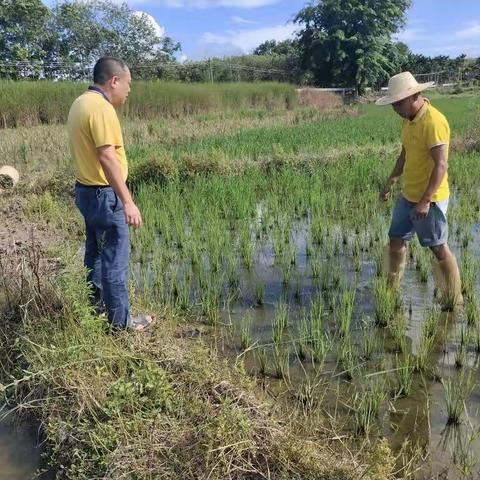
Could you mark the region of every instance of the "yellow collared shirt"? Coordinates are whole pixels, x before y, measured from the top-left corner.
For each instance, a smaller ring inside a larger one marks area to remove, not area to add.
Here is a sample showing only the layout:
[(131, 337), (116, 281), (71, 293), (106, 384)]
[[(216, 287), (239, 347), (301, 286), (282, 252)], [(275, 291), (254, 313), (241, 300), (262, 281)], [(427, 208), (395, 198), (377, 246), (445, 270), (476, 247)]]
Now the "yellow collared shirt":
[[(426, 190), (434, 167), (434, 162), (430, 151), (434, 146), (447, 145), (447, 155), (450, 141), (450, 130), (448, 122), (442, 113), (432, 106), (426, 98), (425, 102), (413, 120), (404, 120), (402, 128), (402, 141), (406, 154), (406, 159), (403, 174), (403, 197), (412, 202), (419, 202)], [(448, 173), (445, 173), (442, 182), (432, 198), (433, 202), (449, 199)]]
[(75, 169), (77, 181), (84, 185), (109, 185), (107, 179), (98, 158), (97, 148), (110, 145), (114, 146), (124, 181), (128, 178), (128, 167), (121, 128), (117, 114), (114, 108), (101, 94), (91, 91), (87, 91), (75, 100), (70, 109), (67, 125), (70, 149)]

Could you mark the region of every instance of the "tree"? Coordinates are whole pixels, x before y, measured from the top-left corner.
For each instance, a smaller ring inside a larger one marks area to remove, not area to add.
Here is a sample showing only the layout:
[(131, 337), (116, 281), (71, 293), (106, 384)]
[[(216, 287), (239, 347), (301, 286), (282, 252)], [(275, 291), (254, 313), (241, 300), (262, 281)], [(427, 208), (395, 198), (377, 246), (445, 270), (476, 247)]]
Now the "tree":
[(294, 22), (302, 26), (298, 37), (303, 50), (303, 69), (311, 71), (317, 85), (329, 86), (333, 85), (348, 86), (354, 85), (361, 94), (367, 85), (377, 83), (395, 70), (388, 55), (392, 47), (391, 37), (405, 25), (405, 13), (412, 0), (317, 0), (303, 9), (295, 16)]
[(301, 52), (300, 43), (295, 39), (288, 39), (283, 41), (269, 40), (265, 41), (253, 50), (253, 55), (282, 55), (299, 56)]
[[(45, 55), (44, 45), (47, 39), (44, 27), (46, 21), (50, 14), (49, 9), (39, 0), (0, 0), (0, 61), (6, 70), (2, 73), (15, 78), (22, 76), (28, 76), (35, 75), (35, 68)], [(22, 61), (22, 68), (8, 68)]]
[(153, 24), (147, 15), (132, 11), (126, 3), (119, 5), (109, 0), (89, 0), (81, 2), (70, 0), (56, 6), (53, 10), (53, 22), (51, 26), (52, 30), (57, 32), (57, 41), (50, 56), (57, 56), (62, 62), (77, 63), (87, 66), (91, 66), (97, 58), (106, 55), (118, 56), (127, 62), (138, 76), (155, 67), (160, 62), (172, 61), (174, 53), (180, 49), (180, 45), (174, 42), (168, 37), (158, 35)]

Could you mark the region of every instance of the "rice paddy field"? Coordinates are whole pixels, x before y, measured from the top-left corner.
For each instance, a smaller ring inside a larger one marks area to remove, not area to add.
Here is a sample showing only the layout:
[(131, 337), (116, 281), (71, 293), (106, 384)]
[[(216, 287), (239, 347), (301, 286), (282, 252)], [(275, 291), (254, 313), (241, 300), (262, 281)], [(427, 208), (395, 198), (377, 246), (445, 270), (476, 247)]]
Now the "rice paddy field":
[[(327, 424), (335, 426), (335, 440), (374, 443), (385, 437), (396, 459), (391, 478), (432, 479), (478, 478), (480, 474), (480, 318), (479, 271), (480, 95), (450, 96), (433, 94), (432, 103), (448, 117), (453, 136), (449, 166), (452, 194), (448, 214), (450, 243), (461, 268), (465, 306), (462, 310), (442, 311), (432, 278), (431, 255), (414, 240), (409, 244), (406, 274), (399, 292), (389, 288), (381, 271), (393, 200), (381, 204), (377, 197), (400, 151), (400, 119), (389, 109), (366, 104), (321, 111), (292, 104), (267, 108), (256, 105), (222, 111), (215, 110), (169, 118), (124, 119), (131, 174), (130, 182), (144, 219), (144, 227), (132, 233), (131, 285), (141, 304), (166, 305), (174, 318), (188, 319), (187, 336), (203, 339), (215, 351), (245, 372), (284, 412), (302, 412), (301, 434), (313, 439)], [(71, 171), (62, 124), (1, 130), (0, 155), (24, 173), (28, 201), (25, 206), (26, 215), (40, 215), (58, 228), (68, 228), (80, 246), (82, 226), (77, 214), (72, 226), (68, 195), (61, 209), (55, 200), (69, 189)]]

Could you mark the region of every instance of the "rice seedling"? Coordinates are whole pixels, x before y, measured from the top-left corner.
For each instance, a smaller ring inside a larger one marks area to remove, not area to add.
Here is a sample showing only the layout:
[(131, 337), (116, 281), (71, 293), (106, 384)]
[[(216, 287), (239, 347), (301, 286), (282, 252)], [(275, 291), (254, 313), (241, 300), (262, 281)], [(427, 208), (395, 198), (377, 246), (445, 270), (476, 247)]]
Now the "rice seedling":
[(428, 251), (423, 248), (419, 248), (416, 252), (415, 267), (419, 275), (419, 278), (422, 283), (426, 283), (428, 281), (429, 273), (431, 268), (430, 255)]
[(396, 355), (395, 360), (395, 374), (396, 384), (394, 393), (394, 397), (404, 397), (410, 395), (412, 387), (415, 363), (415, 360), (412, 355), (408, 354), (401, 355)]
[(344, 336), (339, 343), (337, 355), (338, 361), (341, 366), (343, 375), (349, 380), (352, 380), (353, 376), (353, 372), (356, 366), (355, 362), (355, 358), (354, 349), (350, 336)]
[(374, 288), (375, 312), (377, 324), (381, 327), (385, 327), (393, 320), (396, 313), (400, 308), (400, 298), (397, 290), (389, 287), (385, 278), (381, 277), (374, 280)]
[(296, 346), (298, 355), (301, 360), (305, 359), (308, 353), (309, 347), (310, 342), (311, 344), (311, 336), (309, 322), (309, 316), (306, 309), (302, 308), (300, 315), (300, 320), (298, 324), (298, 337), (296, 342)]
[(478, 325), (480, 318), (480, 305), (479, 300), (477, 294), (474, 292), (469, 294), (469, 299), (466, 304), (465, 311), (467, 323), (469, 326), (473, 326)]
[(462, 368), (466, 365), (467, 359), (467, 348), (469, 341), (469, 335), (468, 331), (463, 328), (462, 327), (460, 341), (455, 353), (455, 366), (458, 370)]
[(187, 310), (189, 306), (190, 302), (191, 281), (191, 277), (190, 272), (185, 273), (181, 282), (176, 284), (176, 289), (174, 293), (176, 307), (182, 310)]
[(445, 398), (447, 413), (447, 425), (457, 425), (460, 423), (465, 410), (465, 403), (475, 387), (471, 371), (462, 370), (459, 374), (452, 377), (446, 378), (442, 381), (444, 388)]
[(255, 298), (257, 305), (261, 306), (264, 303), (266, 286), (264, 282), (257, 282), (255, 286)]
[(282, 379), (288, 383), (290, 379), (290, 373), (289, 352), (288, 348), (280, 345), (274, 344), (273, 351), (273, 360), (276, 377)]
[[(478, 261), (475, 260), (472, 255), (468, 249), (464, 249), (462, 253), (461, 269), (462, 287), (462, 291), (465, 299), (469, 301), (474, 299), (475, 295), (476, 287), (476, 283), (478, 272)], [(467, 309), (469, 304), (467, 303)]]
[(361, 391), (356, 391), (353, 400), (353, 406), (355, 422), (355, 430), (357, 434), (363, 434), (368, 436), (375, 421), (378, 417), (381, 406), (386, 397), (386, 393), (387, 387), (385, 378), (381, 375), (376, 375), (363, 380), (364, 386)]
[(261, 375), (265, 375), (267, 371), (267, 364), (268, 360), (267, 349), (265, 346), (261, 346), (255, 350), (255, 354), (258, 362), (259, 374)]
[(416, 371), (424, 372), (431, 367), (432, 359), (432, 354), (436, 346), (441, 312), (439, 308), (433, 308), (427, 312), (422, 328), (422, 331), (416, 357)]
[(298, 392), (296, 393), (296, 397), (303, 414), (307, 416), (322, 404), (323, 399), (326, 394), (326, 387), (325, 382), (319, 379), (308, 376), (307, 374), (300, 384)]
[(393, 342), (393, 347), (395, 352), (404, 352), (406, 349), (406, 338), (407, 324), (405, 316), (400, 314), (396, 314), (388, 323), (388, 329), (392, 336)]
[(362, 318), (363, 325), (362, 326), (362, 345), (361, 356), (364, 361), (368, 361), (372, 359), (379, 349), (379, 342), (378, 338), (375, 334), (374, 328), (370, 324), (369, 322)]
[(241, 349), (244, 351), (248, 349), (253, 343), (252, 336), (252, 332), (253, 320), (252, 315), (248, 312), (243, 318), (241, 322), (240, 329), (240, 339)]
[(347, 289), (346, 288), (342, 293), (340, 298), (340, 302), (337, 308), (336, 316), (339, 327), (339, 331), (341, 336), (345, 336), (349, 335), (353, 312), (355, 297), (355, 289), (353, 288)]

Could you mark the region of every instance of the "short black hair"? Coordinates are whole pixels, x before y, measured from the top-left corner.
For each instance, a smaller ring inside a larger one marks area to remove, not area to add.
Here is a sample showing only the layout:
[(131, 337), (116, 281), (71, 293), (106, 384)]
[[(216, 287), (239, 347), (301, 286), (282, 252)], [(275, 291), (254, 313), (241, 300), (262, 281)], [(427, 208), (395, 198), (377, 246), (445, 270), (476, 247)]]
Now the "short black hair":
[(127, 69), (126, 63), (122, 60), (118, 58), (109, 56), (106, 56), (99, 59), (96, 63), (93, 70), (93, 80), (95, 84), (103, 85), (107, 82), (114, 76), (119, 75)]

